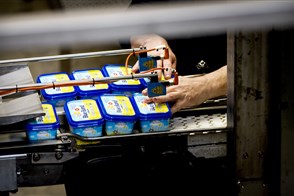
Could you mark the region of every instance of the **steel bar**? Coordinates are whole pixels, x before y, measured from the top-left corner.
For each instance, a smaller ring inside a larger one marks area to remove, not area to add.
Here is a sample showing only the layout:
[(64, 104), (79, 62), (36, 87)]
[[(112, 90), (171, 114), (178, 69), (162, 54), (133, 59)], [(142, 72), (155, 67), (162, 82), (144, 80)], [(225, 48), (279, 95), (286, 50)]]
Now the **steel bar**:
[(6, 159), (21, 158), (26, 158), (27, 156), (27, 154), (11, 154), (7, 155), (2, 155), (0, 156), (0, 160), (2, 159)]
[(56, 85), (68, 84), (72, 83), (72, 86), (75, 86), (75, 83), (79, 82), (84, 83), (83, 85), (87, 85), (86, 83), (93, 84), (97, 83), (98, 82), (104, 82), (108, 83), (113, 82), (120, 80), (132, 79), (143, 78), (158, 77), (158, 75), (156, 74), (132, 74), (127, 76), (123, 76), (107, 77), (94, 79), (88, 80), (72, 80), (59, 82), (49, 83), (42, 83), (26, 84), (22, 85), (6, 86), (0, 86), (0, 91), (3, 90), (10, 90), (31, 87), (40, 87), (48, 85)]
[(94, 52), (80, 53), (72, 54), (58, 55), (50, 56), (36, 57), (26, 58), (14, 59), (4, 60), (0, 60), (0, 64), (21, 63), (26, 62), (26, 63), (30, 62), (34, 62), (53, 61), (59, 60), (76, 59), (84, 58), (95, 57), (107, 56), (122, 55), (127, 54), (139, 51), (144, 49), (142, 48), (133, 48), (131, 49), (121, 49), (117, 50), (101, 51)]

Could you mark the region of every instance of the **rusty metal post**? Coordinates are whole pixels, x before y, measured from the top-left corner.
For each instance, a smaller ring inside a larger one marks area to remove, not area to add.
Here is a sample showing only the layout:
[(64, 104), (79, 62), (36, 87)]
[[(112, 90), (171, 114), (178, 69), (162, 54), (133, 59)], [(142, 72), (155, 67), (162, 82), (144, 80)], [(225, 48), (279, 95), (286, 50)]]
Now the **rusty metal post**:
[(236, 191), (238, 195), (268, 195), (268, 189), (265, 177), (265, 155), (267, 151), (268, 137), (267, 133), (268, 131), (270, 94), (268, 64), (269, 66), (268, 51), (269, 46), (268, 39), (268, 32), (261, 32), (247, 33), (243, 32), (233, 33), (228, 33), (228, 125), (232, 132), (230, 154), (233, 159), (234, 177), (234, 182), (236, 186)]

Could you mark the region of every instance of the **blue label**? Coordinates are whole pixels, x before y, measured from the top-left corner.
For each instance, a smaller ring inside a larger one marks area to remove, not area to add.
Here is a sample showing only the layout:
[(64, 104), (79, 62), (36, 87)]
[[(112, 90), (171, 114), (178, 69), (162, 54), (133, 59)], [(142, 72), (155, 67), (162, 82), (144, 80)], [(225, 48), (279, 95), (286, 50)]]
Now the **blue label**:
[(143, 133), (150, 132), (167, 131), (169, 130), (169, 119), (163, 119), (159, 120), (152, 120), (148, 121), (150, 120), (145, 121), (141, 120), (141, 130)]
[(147, 88), (148, 96), (150, 97), (154, 97), (162, 95), (166, 95), (166, 87), (162, 84), (158, 82), (150, 82), (147, 84)]
[(156, 60), (155, 60), (151, 57), (147, 56), (149, 57), (140, 57), (139, 60), (139, 68), (140, 72), (142, 71), (146, 71), (157, 67), (157, 63)]
[(81, 136), (86, 137), (97, 137), (102, 136), (102, 126), (92, 126), (94, 127), (79, 128), (75, 128), (71, 131), (74, 133)]
[(57, 130), (55, 129), (51, 129), (53, 130), (45, 130), (41, 131), (43, 130), (37, 131), (27, 131), (29, 140), (34, 141), (38, 140), (42, 140), (55, 139), (57, 134)]
[(133, 131), (134, 122), (117, 122), (107, 121), (106, 124), (106, 134), (109, 135), (116, 135), (127, 134), (131, 134)]

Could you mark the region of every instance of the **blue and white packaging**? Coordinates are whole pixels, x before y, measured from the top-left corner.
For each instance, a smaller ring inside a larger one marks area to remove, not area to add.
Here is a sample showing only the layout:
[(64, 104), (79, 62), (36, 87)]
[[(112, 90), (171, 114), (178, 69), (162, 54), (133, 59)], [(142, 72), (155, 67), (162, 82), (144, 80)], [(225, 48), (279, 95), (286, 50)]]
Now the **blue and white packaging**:
[(79, 100), (75, 100), (69, 101), (65, 103), (64, 108), (65, 113), (70, 129), (70, 131), (78, 135), (85, 137), (97, 137), (102, 136), (102, 132), (104, 123), (104, 120), (100, 112), (100, 109), (97, 104), (96, 100), (92, 99), (83, 99)]
[(145, 133), (152, 132), (168, 131), (169, 129), (169, 122), (172, 114), (169, 106), (168, 103), (145, 103), (144, 100), (148, 97), (139, 93), (135, 93), (132, 98), (134, 103), (136, 112), (138, 113), (140, 122), (141, 132)]
[[(78, 86), (76, 87), (79, 98), (85, 99), (89, 98), (92, 99), (96, 99), (98, 95), (105, 93), (109, 93), (110, 92), (110, 88), (108, 84), (107, 83), (103, 83), (103, 84), (88, 85), (84, 85)], [(86, 69), (84, 70), (77, 70), (73, 71), (70, 75), (70, 78), (73, 80), (83, 80), (100, 79), (105, 77), (100, 69)]]
[[(144, 88), (144, 87), (141, 80), (139, 79), (128, 79), (126, 80), (120, 80), (109, 84), (112, 92), (114, 94), (125, 94), (130, 95), (137, 92), (141, 92)], [(126, 70), (124, 65), (116, 64), (107, 64), (103, 66), (102, 71), (106, 77), (126, 76), (127, 75)], [(131, 73), (131, 67), (128, 67), (128, 73)]]
[(104, 118), (106, 122), (105, 125), (105, 129), (106, 135), (118, 135), (129, 134), (133, 133), (134, 125), (137, 119), (137, 115), (130, 97), (129, 97), (125, 95), (120, 95), (106, 94), (98, 97), (97, 101), (98, 103), (101, 107), (101, 111)]
[[(66, 87), (59, 87), (44, 89), (40, 90), (41, 96), (42, 94), (43, 99), (57, 107), (62, 106), (63, 106), (66, 101), (75, 99), (77, 95), (76, 87), (72, 86), (68, 86)], [(58, 72), (54, 73), (42, 74), (37, 77), (37, 83), (43, 83), (54, 84), (54, 82), (69, 81), (70, 81), (69, 75), (65, 72)]]
[(59, 130), (60, 126), (59, 120), (55, 109), (53, 105), (49, 103), (42, 103), (42, 107), (45, 114), (44, 116), (37, 117), (31, 120), (29, 120), (25, 127), (27, 134), (29, 140), (32, 141), (46, 140), (55, 139)]

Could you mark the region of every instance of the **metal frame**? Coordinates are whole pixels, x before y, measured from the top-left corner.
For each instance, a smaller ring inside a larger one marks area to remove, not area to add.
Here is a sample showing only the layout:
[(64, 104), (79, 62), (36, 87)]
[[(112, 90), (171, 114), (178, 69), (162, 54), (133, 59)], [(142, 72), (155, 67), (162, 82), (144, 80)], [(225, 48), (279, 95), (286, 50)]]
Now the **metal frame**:
[(19, 17), (6, 17), (0, 18), (0, 40), (1, 42), (0, 51), (21, 50), (28, 48), (40, 47), (61, 46), (69, 44), (79, 44), (80, 47), (87, 45), (100, 44), (105, 44), (115, 40), (128, 40), (130, 36), (139, 34), (150, 33), (157, 33), (167, 37), (180, 37), (190, 34), (197, 36), (220, 33), (224, 33), (229, 29), (234, 29), (250, 31), (262, 28), (269, 29), (273, 26), (281, 28), (291, 25), (294, 21), (294, 2), (264, 1), (228, 1), (209, 3), (208, 4), (196, 2), (176, 4), (157, 4), (152, 6), (144, 6), (131, 8), (126, 11), (118, 9), (97, 9), (78, 12), (78, 11), (64, 13), (60, 12), (49, 13), (41, 15), (32, 14)]

